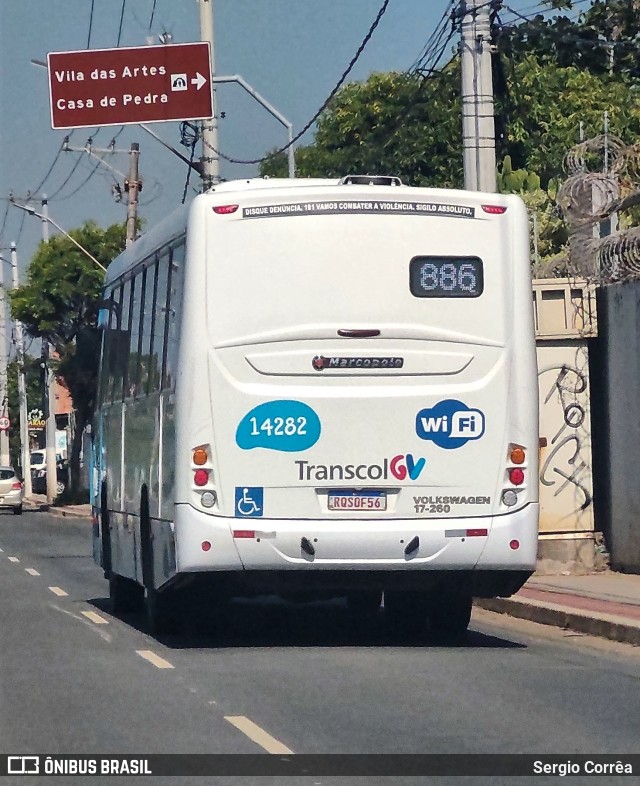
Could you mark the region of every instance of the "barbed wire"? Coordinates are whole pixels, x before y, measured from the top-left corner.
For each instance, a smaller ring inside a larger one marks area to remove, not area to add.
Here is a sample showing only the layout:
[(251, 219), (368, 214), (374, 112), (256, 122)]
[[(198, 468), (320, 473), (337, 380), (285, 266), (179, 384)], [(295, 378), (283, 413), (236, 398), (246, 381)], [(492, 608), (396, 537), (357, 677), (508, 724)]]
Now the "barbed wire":
[[(611, 232), (614, 218), (640, 203), (640, 144), (627, 145), (615, 135), (607, 134), (584, 140), (569, 150), (564, 158), (564, 168), (568, 176), (558, 190), (556, 202), (569, 228), (569, 248), (567, 266), (571, 275), (580, 276), (599, 286), (640, 278), (640, 227), (633, 227)], [(603, 222), (608, 222), (608, 234), (601, 236)]]

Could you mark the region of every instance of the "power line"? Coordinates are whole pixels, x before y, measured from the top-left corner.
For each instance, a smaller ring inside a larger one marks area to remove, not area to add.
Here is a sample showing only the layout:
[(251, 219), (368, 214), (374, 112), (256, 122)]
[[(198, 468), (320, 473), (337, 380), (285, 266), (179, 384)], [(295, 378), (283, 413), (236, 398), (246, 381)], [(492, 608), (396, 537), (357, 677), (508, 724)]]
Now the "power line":
[(10, 202), (8, 199), (3, 219), (1, 228), (0, 229), (0, 239), (2, 238), (6, 226), (8, 214), (9, 212)]
[(47, 180), (51, 174), (65, 145), (69, 140), (71, 136), (74, 132), (72, 130), (69, 135), (65, 137), (52, 163), (44, 177), (40, 183), (37, 187), (31, 190), (31, 193), (38, 193), (44, 185)]
[[(85, 186), (94, 175), (100, 166), (101, 161), (98, 161), (83, 182), (78, 185), (74, 190), (67, 194), (58, 198), (56, 201), (63, 201), (68, 199), (75, 195), (79, 191)], [(78, 159), (78, 163), (83, 160), (81, 155)]]
[(122, 0), (122, 4), (121, 11), (119, 27), (117, 42), (116, 46), (119, 47), (121, 38), (125, 8), (126, 4), (126, 0)]
[(424, 46), (420, 54), (409, 68), (409, 72), (414, 72), (422, 68), (425, 62), (428, 61), (437, 47), (446, 28), (447, 21), (451, 19), (451, 13), (455, 0), (450, 0), (434, 30)]
[(255, 164), (263, 162), (273, 155), (277, 155), (285, 151), (301, 138), (313, 124), (327, 107), (344, 82), (356, 63), (372, 36), (379, 24), (388, 7), (390, 0), (384, 0), (372, 24), (353, 57), (332, 91), (314, 115), (297, 135), (292, 138), (287, 144), (267, 155), (256, 159), (244, 160), (232, 158), (215, 149), (211, 144), (205, 141), (205, 146), (215, 152), (218, 156), (231, 163), (242, 164)]
[(157, 0), (153, 0), (153, 4), (150, 19), (148, 28), (150, 33), (152, 28), (156, 7)]
[(86, 48), (89, 49), (90, 47), (92, 28), (93, 18), (94, 12), (95, 0), (91, 0), (89, 27), (88, 33), (87, 44)]

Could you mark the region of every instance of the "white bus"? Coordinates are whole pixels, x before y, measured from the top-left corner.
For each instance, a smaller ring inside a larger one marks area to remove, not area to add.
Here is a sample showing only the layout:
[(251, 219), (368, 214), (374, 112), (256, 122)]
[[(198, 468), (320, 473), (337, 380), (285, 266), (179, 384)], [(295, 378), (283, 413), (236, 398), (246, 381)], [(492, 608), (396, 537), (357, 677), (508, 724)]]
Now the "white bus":
[(110, 264), (106, 278), (100, 397), (95, 432), (97, 476), (94, 557), (104, 568), (115, 608), (146, 606), (150, 626), (157, 632), (175, 625), (189, 604), (249, 594), (277, 594), (297, 598), (344, 597), (358, 614), (381, 608), (393, 622), (428, 622), (434, 628), (460, 632), (469, 624), (472, 597), (507, 596), (518, 590), (535, 569), (538, 525), (538, 403), (527, 216), (518, 196), (408, 187), (391, 177), (352, 176), (337, 180), (254, 179), (220, 184), (152, 229)]

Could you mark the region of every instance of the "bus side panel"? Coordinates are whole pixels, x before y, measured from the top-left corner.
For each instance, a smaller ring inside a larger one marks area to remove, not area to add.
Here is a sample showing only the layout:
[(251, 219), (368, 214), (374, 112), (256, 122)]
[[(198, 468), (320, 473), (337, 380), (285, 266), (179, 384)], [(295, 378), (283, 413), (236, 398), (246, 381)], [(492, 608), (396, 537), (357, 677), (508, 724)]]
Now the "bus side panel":
[(159, 518), (173, 522), (174, 514), (176, 471), (176, 426), (175, 397), (173, 393), (163, 393), (161, 397), (161, 408), (160, 412), (161, 424), (161, 474), (160, 497), (161, 501), (159, 513)]
[(104, 427), (105, 458), (104, 463), (105, 478), (107, 485), (107, 506), (110, 511), (122, 511), (122, 497), (121, 478), (122, 470), (121, 461), (122, 439), (122, 404), (116, 403), (105, 408)]
[[(135, 402), (127, 402), (125, 413), (125, 430), (124, 434), (125, 448), (124, 454), (125, 460), (124, 488), (125, 510), (139, 517), (141, 490), (144, 483), (150, 488), (150, 469), (152, 457), (150, 453), (153, 443), (154, 416), (153, 409), (148, 400), (141, 399)], [(150, 498), (151, 515), (154, 515), (153, 502)]]
[(152, 440), (150, 448), (149, 491), (150, 517), (155, 518), (160, 516), (160, 495), (161, 469), (160, 465), (161, 455), (162, 422), (161, 415), (161, 400), (159, 394), (153, 394), (149, 399), (151, 410), (150, 414), (154, 422), (149, 424), (152, 428)]

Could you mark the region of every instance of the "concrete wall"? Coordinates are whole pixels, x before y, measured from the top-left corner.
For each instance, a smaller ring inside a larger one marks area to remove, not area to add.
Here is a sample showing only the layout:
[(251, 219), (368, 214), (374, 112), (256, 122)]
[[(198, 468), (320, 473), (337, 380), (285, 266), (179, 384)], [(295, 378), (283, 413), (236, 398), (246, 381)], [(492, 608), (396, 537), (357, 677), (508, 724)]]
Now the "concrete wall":
[(594, 525), (589, 377), (587, 340), (538, 341), (537, 351), (540, 413), (540, 435), (544, 442), (540, 452), (540, 533), (593, 533)]
[(612, 569), (640, 574), (640, 281), (615, 284), (598, 290), (599, 338), (593, 342), (591, 354), (592, 403), (596, 516), (610, 554)]

